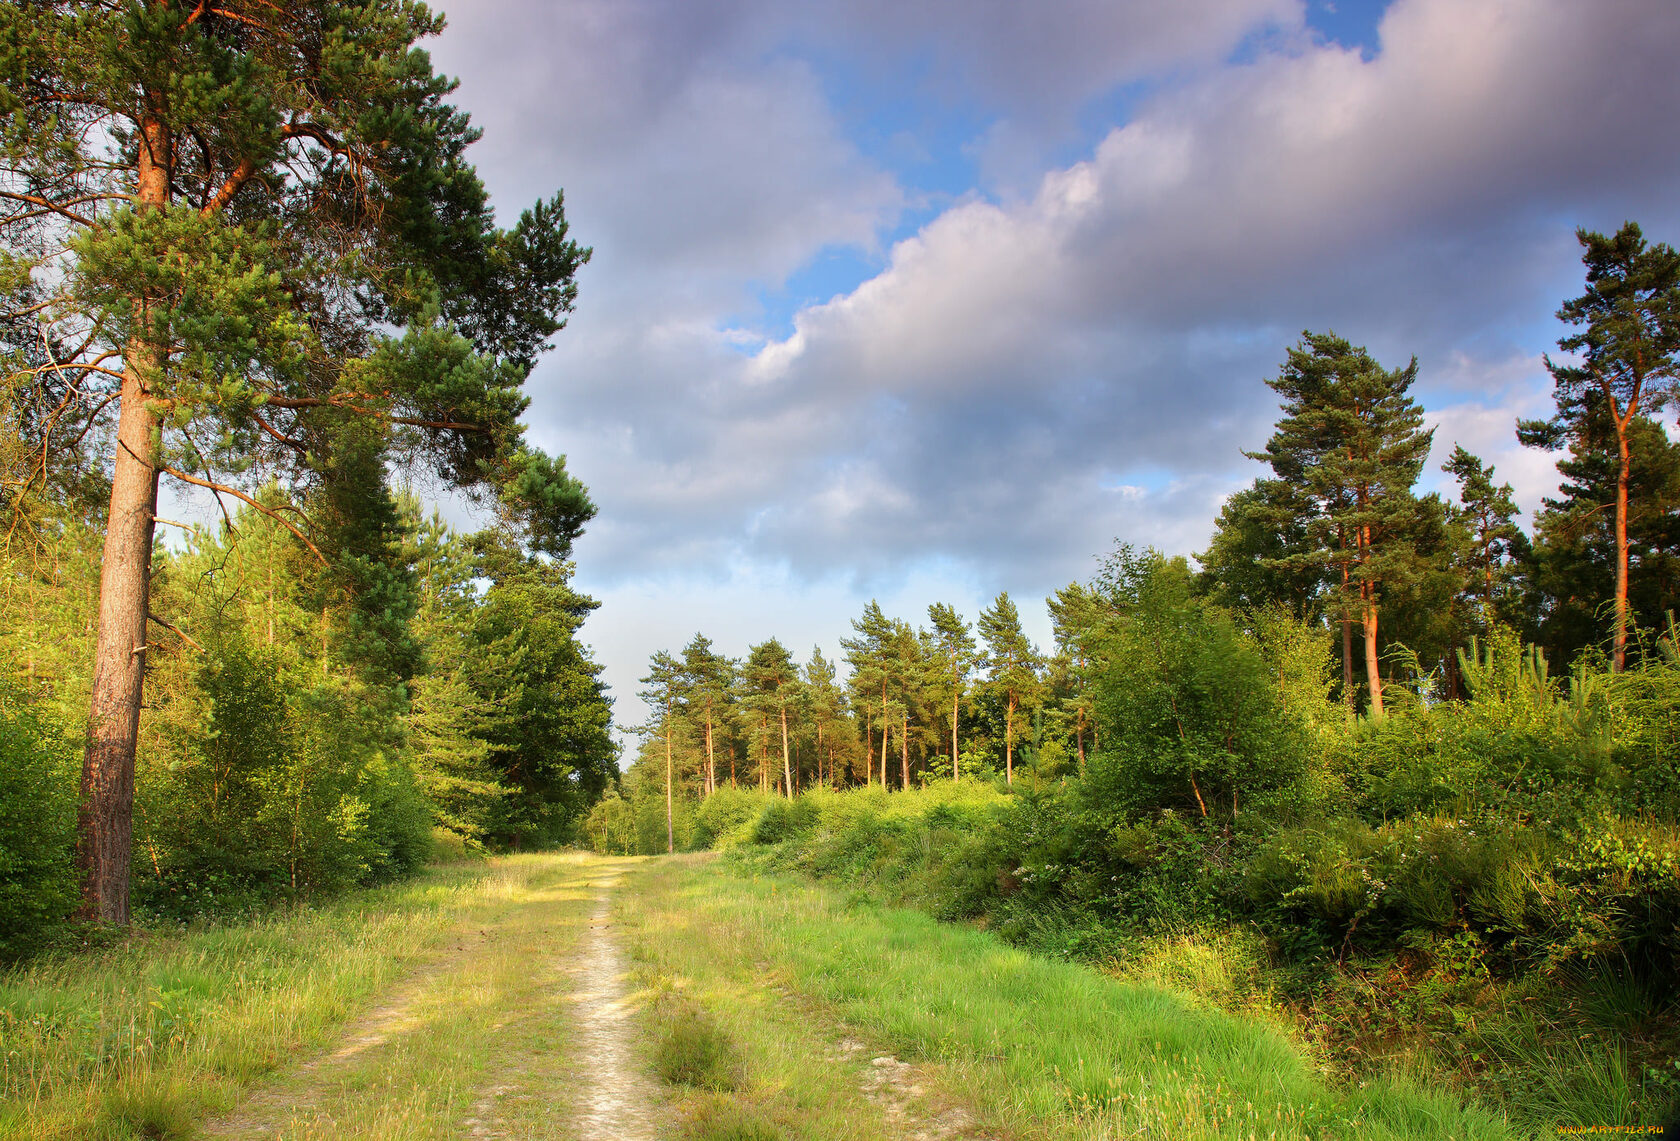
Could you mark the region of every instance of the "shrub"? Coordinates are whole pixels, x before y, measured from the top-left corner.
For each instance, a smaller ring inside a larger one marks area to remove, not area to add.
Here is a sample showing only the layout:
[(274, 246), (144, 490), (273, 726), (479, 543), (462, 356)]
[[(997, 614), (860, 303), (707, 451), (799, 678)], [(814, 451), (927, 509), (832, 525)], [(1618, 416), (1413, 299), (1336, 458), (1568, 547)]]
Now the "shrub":
[(64, 733), (14, 688), (0, 683), (0, 956), (10, 957), (37, 946), (73, 911), (78, 898), (72, 859), (75, 821), (76, 755)]
[(1284, 707), (1271, 669), (1252, 639), (1240, 632), (1230, 614), (1194, 595), (1192, 578), (1183, 561), (1122, 548), (1109, 565), (1102, 587), (1116, 615), (1096, 641), (1098, 662), (1092, 684), (1104, 747), (1088, 763), (1089, 804), (1106, 806), (1113, 820), (1168, 808), (1205, 817), (1234, 818), (1240, 814), (1242, 801), (1296, 783), (1306, 770), (1307, 742), (1303, 725)]
[(717, 845), (755, 819), (765, 804), (772, 801), (771, 794), (725, 785), (700, 802), (695, 811), (691, 841), (695, 848), (709, 848)]
[(583, 823), (583, 834), (591, 850), (605, 854), (629, 855), (634, 853), (635, 835), (633, 806), (615, 789), (609, 789), (605, 796), (593, 807)]
[(389, 880), (418, 869), (431, 854), (431, 810), (407, 764), (384, 737), (389, 713), (354, 681), (325, 678), (309, 688), (297, 684), (280, 649), (253, 646), (235, 630), (212, 635), (180, 685), (164, 693), (157, 731), (147, 743), (137, 800), (136, 898), (144, 908), (172, 917), (251, 911), (276, 898), (298, 899)]

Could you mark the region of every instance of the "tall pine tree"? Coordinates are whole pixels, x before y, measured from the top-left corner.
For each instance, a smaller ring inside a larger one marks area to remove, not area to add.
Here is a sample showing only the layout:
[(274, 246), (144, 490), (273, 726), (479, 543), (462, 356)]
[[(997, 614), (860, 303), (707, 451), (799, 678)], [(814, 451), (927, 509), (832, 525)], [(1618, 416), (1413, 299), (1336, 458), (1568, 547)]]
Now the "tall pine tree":
[(1405, 368), (1384, 369), (1365, 351), (1337, 335), (1307, 333), (1289, 352), (1279, 376), (1266, 383), (1282, 397), (1282, 415), (1264, 452), (1249, 454), (1270, 464), (1278, 480), (1297, 490), (1311, 549), (1274, 560), (1280, 568), (1326, 567), (1340, 591), (1339, 605), (1344, 614), (1344, 662), (1351, 659), (1351, 623), (1356, 615), (1363, 634), (1365, 672), (1372, 713), (1382, 714), (1383, 703), (1379, 661), (1379, 611), (1384, 587), (1413, 576), (1417, 562), (1410, 536), (1419, 518), (1418, 502), (1412, 491), (1430, 447), (1433, 431), (1422, 428), (1423, 409), (1407, 394), (1418, 373), (1415, 357)]
[(1634, 463), (1635, 425), (1675, 400), (1680, 387), (1680, 254), (1665, 244), (1647, 245), (1639, 226), (1628, 221), (1613, 237), (1578, 229), (1586, 271), (1586, 292), (1561, 306), (1557, 318), (1581, 330), (1559, 339), (1559, 349), (1578, 355), (1575, 362), (1546, 361), (1553, 378), (1557, 412), (1550, 421), (1522, 421), (1517, 434), (1524, 444), (1556, 450), (1568, 444), (1579, 454), (1585, 445), (1613, 449), (1616, 480), (1613, 486), (1614, 567), (1612, 669), (1625, 669), (1631, 613), (1628, 605), (1630, 481)]
[(594, 509), (561, 464), (522, 444), (520, 385), (575, 299), (574, 273), (589, 253), (568, 239), (559, 196), (534, 206), (511, 231), (495, 228), (483, 186), (463, 155), (476, 136), (416, 41), (439, 32), (443, 21), (414, 0), (300, 2), (152, 0), (96, 5), (65, 1), (0, 5), (0, 240), (5, 244), (1, 307), (43, 349), (25, 361), (38, 466), (5, 496), (14, 503), (45, 479), (51, 459), (67, 440), (109, 439), (112, 468), (78, 847), (88, 917), (127, 922), (135, 748), (148, 642), (149, 579), (159, 476), (241, 500), (281, 522), (324, 559), (329, 556), (302, 496), (269, 505), (253, 493), (270, 479), (299, 492), (378, 469), (387, 456), (416, 461), (460, 488), (486, 493), (520, 518), (536, 548), (562, 554)]

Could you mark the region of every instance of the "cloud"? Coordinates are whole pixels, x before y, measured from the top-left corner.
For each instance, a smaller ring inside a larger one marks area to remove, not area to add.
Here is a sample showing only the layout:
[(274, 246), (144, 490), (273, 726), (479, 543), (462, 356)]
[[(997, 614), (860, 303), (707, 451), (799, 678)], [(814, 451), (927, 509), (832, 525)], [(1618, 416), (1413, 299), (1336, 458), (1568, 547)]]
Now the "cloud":
[[(751, 618), (754, 591), (781, 591), (814, 607), (934, 578), (987, 598), (1001, 585), (1029, 597), (1083, 574), (1115, 537), (1185, 552), (1202, 548), (1221, 500), (1259, 471), (1239, 451), (1264, 442), (1276, 410), (1264, 383), (1302, 329), (1335, 329), (1394, 365), (1417, 353), (1439, 452), (1458, 440), (1496, 464), (1529, 512), (1556, 481), (1549, 457), (1516, 448), (1510, 422), (1545, 411), (1551, 384), (1535, 360), (1559, 335), (1550, 313), (1581, 285), (1573, 227), (1611, 228), (1634, 216), (1658, 239), (1680, 231), (1680, 152), (1652, 141), (1680, 112), (1680, 27), (1661, 0), (1395, 0), (1383, 14), (1374, 50), (1345, 49), (1314, 35), (1297, 0), (1208, 0), (1172, 5), (1076, 0), (1058, 4), (591, 0), (462, 8), (437, 53), (486, 135), (475, 156), (501, 203), (518, 204), (563, 184), (576, 234), (596, 247), (575, 319), (533, 379), (533, 434), (590, 483), (602, 513), (578, 548), (587, 585), (642, 614), (658, 611), (647, 592), (726, 599), (738, 623)], [(935, 209), (915, 182), (930, 156), (913, 124), (967, 120), (982, 182)], [(777, 320), (765, 319), (761, 297), (838, 247), (873, 267), (866, 280)]]

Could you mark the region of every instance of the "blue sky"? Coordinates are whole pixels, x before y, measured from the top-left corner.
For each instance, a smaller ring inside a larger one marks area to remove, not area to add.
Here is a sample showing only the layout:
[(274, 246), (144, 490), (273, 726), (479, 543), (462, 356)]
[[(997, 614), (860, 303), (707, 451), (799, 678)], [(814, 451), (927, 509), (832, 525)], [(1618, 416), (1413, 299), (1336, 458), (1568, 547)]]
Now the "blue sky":
[(1680, 152), (1663, 144), (1680, 107), (1680, 23), (1667, 0), (1338, 0), (1038, 0), (569, 0), (452, 6), (433, 54), (485, 135), (474, 158), (507, 213), (563, 186), (575, 235), (595, 247), (573, 320), (532, 378), (532, 434), (590, 485), (602, 513), (578, 547), (578, 583), (605, 603), (587, 627), (629, 723), (641, 716), (632, 694), (649, 655), (704, 631), (731, 653), (770, 636), (830, 654), (869, 598), (914, 621), (936, 600), (973, 612), (1007, 588), (1043, 640), (1049, 629), (1038, 599), (1092, 569), (1116, 539), (1188, 554), (1203, 546), (1222, 500), (1257, 474), (1240, 451), (1263, 443), (1276, 412), (1264, 383), (1302, 329), (1335, 329), (1394, 365), (1415, 353), (1440, 457), (1459, 441), (1495, 464), (1530, 511), (1555, 484), (1550, 458), (1517, 447), (1511, 423), (1550, 408), (1541, 356), (1559, 336), (1552, 310), (1580, 288), (1575, 226), (1608, 229), (1634, 217), (1657, 239), (1680, 241)]

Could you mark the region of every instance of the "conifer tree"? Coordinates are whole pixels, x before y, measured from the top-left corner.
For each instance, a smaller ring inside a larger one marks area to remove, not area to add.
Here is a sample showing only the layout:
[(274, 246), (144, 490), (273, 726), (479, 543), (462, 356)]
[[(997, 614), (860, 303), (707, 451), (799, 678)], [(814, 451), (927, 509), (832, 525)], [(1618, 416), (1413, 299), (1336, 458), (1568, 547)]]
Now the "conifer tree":
[(960, 702), (977, 655), (976, 644), (970, 626), (951, 605), (936, 602), (928, 607), (929, 618), (933, 625), (931, 658), (939, 680), (939, 687), (950, 699), (950, 738), (953, 782), (960, 780), (959, 759), (960, 755), (959, 732)]
[(716, 791), (716, 739), (718, 731), (727, 720), (727, 712), (732, 699), (735, 662), (713, 651), (711, 640), (697, 632), (683, 652), (683, 665), (689, 701), (703, 734), (706, 760), (705, 784), (707, 795)]
[(979, 633), (986, 646), (985, 665), (989, 672), (989, 685), (1003, 698), (1005, 709), (1005, 761), (1006, 783), (1013, 784), (1013, 753), (1016, 719), (1024, 704), (1029, 704), (1036, 698), (1039, 687), (1040, 656), (1022, 630), (1018, 609), (1005, 591), (998, 595), (991, 608), (981, 611), (978, 621)]
[(1613, 491), (1615, 560), (1614, 568), (1612, 669), (1625, 669), (1630, 621), (1628, 524), (1630, 478), (1633, 467), (1633, 426), (1675, 401), (1680, 392), (1680, 254), (1665, 244), (1647, 245), (1639, 225), (1629, 221), (1612, 237), (1582, 229), (1577, 231), (1587, 272), (1585, 294), (1566, 302), (1557, 312), (1558, 319), (1581, 330), (1559, 339), (1559, 349), (1578, 355), (1578, 363), (1545, 360), (1553, 379), (1557, 411), (1551, 421), (1522, 421), (1517, 435), (1525, 444), (1556, 450), (1568, 443), (1576, 448), (1600, 441), (1614, 450), (1616, 478)]
[(774, 714), (779, 724), (785, 795), (791, 799), (795, 791), (789, 737), (788, 708), (798, 695), (798, 671), (788, 650), (775, 638), (750, 648), (742, 672), (754, 704), (766, 714)]
[(1417, 568), (1409, 533), (1418, 522), (1418, 502), (1412, 490), (1430, 448), (1433, 430), (1422, 428), (1423, 409), (1407, 394), (1418, 373), (1416, 358), (1403, 368), (1386, 370), (1365, 352), (1337, 335), (1306, 332), (1269, 386), (1282, 397), (1282, 415), (1264, 452), (1249, 454), (1270, 464), (1277, 478), (1299, 494), (1312, 549), (1272, 561), (1284, 570), (1312, 565), (1327, 568), (1340, 585), (1344, 622), (1344, 661), (1351, 656), (1351, 615), (1358, 614), (1364, 638), (1365, 671), (1372, 712), (1380, 716), (1383, 706), (1379, 661), (1379, 610), (1384, 586), (1410, 577)]
[(1454, 453), (1441, 468), (1460, 482), (1460, 515), (1470, 534), (1469, 568), (1473, 581), (1467, 585), (1471, 593), (1479, 595), (1482, 623), (1485, 628), (1495, 620), (1502, 588), (1509, 577), (1512, 557), (1526, 546), (1526, 539), (1513, 520), (1520, 512), (1512, 497), (1514, 491), (1509, 483), (1493, 484), (1494, 468), (1456, 444)]
[(874, 760), (869, 733), (869, 727), (878, 709), (882, 735), (880, 759), (882, 788), (886, 786), (885, 769), (891, 722), (889, 718), (888, 693), (890, 682), (887, 658), (893, 632), (892, 622), (882, 612), (878, 602), (871, 600), (860, 618), (851, 621), (856, 637), (840, 640), (851, 670), (848, 685), (854, 707), (861, 712), (869, 767), (866, 771), (866, 785), (873, 778)]
[(823, 760), (827, 762), (828, 782), (838, 789), (839, 785), (835, 764), (837, 746), (836, 727), (843, 719), (843, 696), (836, 681), (837, 673), (835, 666), (824, 657), (819, 647), (813, 647), (812, 655), (804, 670), (804, 691), (808, 698), (811, 716), (816, 735), (819, 779), (821, 778)]
[[(1604, 583), (1614, 580), (1619, 554), (1613, 505), (1621, 476), (1620, 461), (1609, 424), (1601, 422), (1596, 435), (1585, 433), (1556, 465), (1563, 479), (1557, 498), (1547, 497), (1536, 519), (1534, 546), (1525, 561), (1530, 609), (1538, 615), (1542, 639), (1556, 661), (1569, 661), (1581, 650), (1602, 640), (1607, 609), (1613, 614), (1614, 601), (1606, 598)], [(1661, 627), (1668, 612), (1680, 608), (1680, 443), (1671, 441), (1661, 423), (1644, 417), (1630, 422), (1626, 430), (1629, 456), (1626, 540), (1629, 561), (1627, 589), (1630, 621), (1650, 627)]]
[(1102, 629), (1115, 615), (1094, 590), (1076, 582), (1057, 591), (1046, 600), (1050, 614), (1067, 695), (1063, 698), (1063, 710), (1072, 723), (1078, 767), (1083, 772), (1086, 758), (1085, 737), (1087, 728), (1091, 729), (1094, 748), (1097, 742), (1096, 727), (1090, 684), (1094, 650)]
[(899, 746), (901, 765), (901, 788), (908, 789), (910, 784), (911, 719), (917, 713), (923, 698), (922, 689), (926, 665), (922, 656), (922, 647), (914, 629), (901, 620), (893, 620), (888, 646), (887, 669), (894, 692), (893, 710), (899, 729)]
[(0, 7), (0, 239), (4, 246), (0, 308), (43, 349), (18, 361), (13, 381), (32, 408), (36, 463), (4, 495), (14, 505), (49, 478), (52, 460), (69, 441), (111, 440), (109, 501), (78, 847), (88, 917), (126, 923), (135, 747), (148, 639), (149, 579), (159, 476), (240, 500), (272, 516), (325, 559), (306, 502), (262, 503), (253, 492), (271, 479), (299, 491), (379, 471), (387, 456), (418, 463), (505, 506), (537, 548), (561, 555), (593, 510), (580, 484), (521, 440), (522, 381), (575, 300), (574, 273), (589, 253), (568, 239), (559, 196), (534, 206), (511, 231), (495, 228), (483, 187), (463, 154), (476, 135), (415, 41), (439, 32), (443, 21), (414, 0), (300, 2), (153, 0), (95, 6), (62, 0)]
[(677, 710), (685, 695), (681, 663), (665, 651), (658, 651), (651, 657), (649, 674), (640, 680), (647, 688), (639, 693), (641, 699), (658, 712), (657, 719), (642, 728), (644, 733), (655, 733), (663, 738), (665, 757), (665, 799), (667, 834), (667, 853), (674, 853), (673, 787), (674, 773), (673, 741), (676, 728)]

